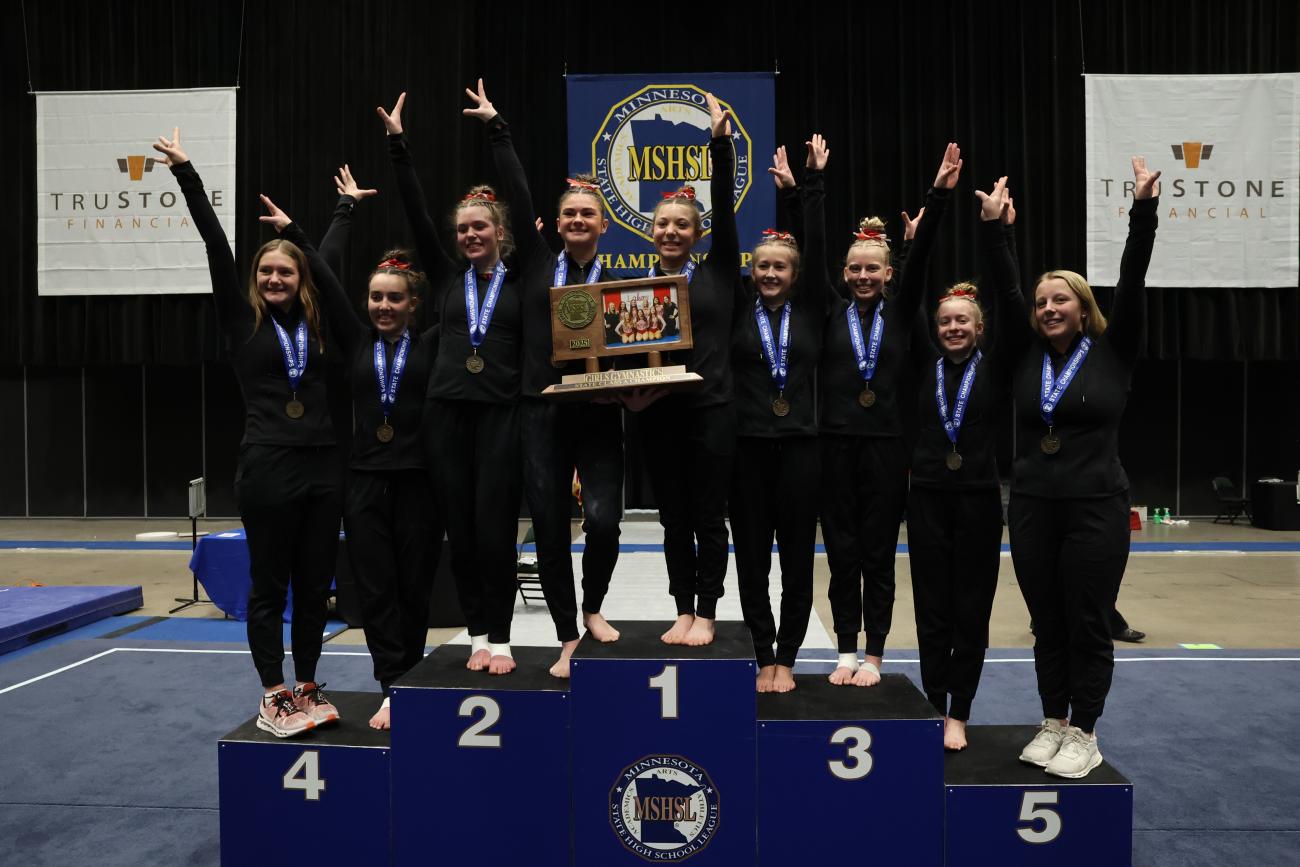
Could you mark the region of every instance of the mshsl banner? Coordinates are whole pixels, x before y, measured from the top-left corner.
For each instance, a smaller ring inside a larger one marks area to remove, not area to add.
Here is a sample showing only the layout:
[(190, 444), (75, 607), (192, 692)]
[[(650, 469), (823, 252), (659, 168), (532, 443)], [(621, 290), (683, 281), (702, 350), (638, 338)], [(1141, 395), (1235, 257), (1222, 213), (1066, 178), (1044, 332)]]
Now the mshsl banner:
[[(589, 172), (597, 178), (608, 212), (611, 227), (599, 246), (604, 266), (644, 273), (657, 259), (651, 241), (651, 215), (662, 194), (691, 183), (702, 208), (705, 233), (693, 254), (697, 259), (710, 248), (714, 208), (723, 204), (736, 210), (743, 266), (747, 271), (753, 246), (763, 229), (773, 226), (775, 210), (775, 188), (766, 171), (775, 148), (774, 79), (767, 73), (612, 76), (608, 75), (567, 75), (569, 168), (573, 172)], [(711, 122), (704, 95), (711, 92), (731, 114), (737, 168), (730, 203), (714, 203), (710, 194), (711, 165), (708, 156)]]
[(201, 172), (208, 196), (233, 245), (235, 208), (232, 199), (235, 176), (236, 91), (232, 88), (193, 90), (37, 93), (38, 294), (43, 295), (91, 295), (205, 293), (210, 291), (206, 254), (176, 181), (151, 145), (159, 135), (180, 128), (182, 146)]
[(1107, 287), (1116, 283), (1127, 227), (1127, 208), (1132, 198), (1131, 154), (1145, 154), (1149, 167), (1162, 170), (1159, 231), (1146, 284), (1165, 287), (1293, 287), (1300, 281), (1300, 74), (1157, 76), (1087, 75), (1085, 79), (1087, 142), (1087, 257), (1090, 282)]

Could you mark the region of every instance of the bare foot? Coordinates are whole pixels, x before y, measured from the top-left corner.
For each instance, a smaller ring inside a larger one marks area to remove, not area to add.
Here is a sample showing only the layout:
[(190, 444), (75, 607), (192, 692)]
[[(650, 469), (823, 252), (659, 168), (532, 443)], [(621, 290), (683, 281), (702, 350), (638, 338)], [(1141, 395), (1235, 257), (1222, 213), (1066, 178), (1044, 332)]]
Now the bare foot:
[(467, 669), (474, 671), (482, 671), (488, 668), (491, 655), (487, 649), (480, 649), (472, 653), (467, 663)]
[(880, 682), (879, 666), (884, 662), (881, 657), (873, 656), (866, 656), (863, 664), (853, 678), (854, 686), (867, 687), (874, 686)]
[(386, 697), (378, 710), (369, 720), (369, 725), (372, 729), (381, 730), (388, 730), (391, 728), (390, 719), (390, 710), (389, 701)]
[(501, 655), (491, 655), (488, 667), (489, 673), (493, 675), (502, 675), (507, 674), (515, 670), (516, 666), (516, 662), (511, 656)]
[(689, 646), (704, 646), (712, 643), (715, 636), (714, 620), (700, 617), (696, 617), (683, 643)]
[(854, 676), (854, 671), (847, 667), (838, 665), (828, 678), (830, 683), (834, 685), (844, 685), (852, 683)]
[(661, 640), (665, 643), (670, 644), (684, 644), (687, 635), (690, 631), (695, 619), (694, 615), (686, 614), (679, 615), (671, 628), (661, 636)]
[(795, 689), (796, 685), (791, 668), (783, 665), (776, 665), (775, 667), (772, 691), (779, 693), (787, 693)]
[(759, 693), (765, 693), (773, 691), (773, 681), (775, 670), (775, 665), (760, 666), (756, 679), (756, 691)]
[(955, 719), (946, 716), (944, 728), (944, 750), (957, 751), (964, 750), (967, 746), (965, 721)]
[(584, 625), (593, 638), (601, 642), (613, 642), (619, 640), (620, 634), (600, 613), (584, 613), (583, 619)]
[(566, 679), (570, 677), (570, 663), (571, 657), (579, 642), (577, 639), (562, 643), (561, 655), (557, 661), (550, 667), (549, 672), (552, 676), (557, 678)]

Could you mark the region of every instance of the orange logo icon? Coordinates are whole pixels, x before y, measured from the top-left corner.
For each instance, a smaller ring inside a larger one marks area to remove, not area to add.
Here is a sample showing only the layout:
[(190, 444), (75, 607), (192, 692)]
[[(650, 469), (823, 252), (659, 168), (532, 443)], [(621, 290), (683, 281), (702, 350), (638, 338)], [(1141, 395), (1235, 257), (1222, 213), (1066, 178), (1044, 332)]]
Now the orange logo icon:
[(141, 155), (131, 155), (125, 158), (118, 158), (117, 162), (120, 172), (129, 173), (131, 181), (138, 181), (142, 179), (143, 173), (152, 171), (153, 167), (159, 160)]
[(1197, 169), (1202, 159), (1209, 159), (1214, 146), (1210, 144), (1204, 144), (1200, 142), (1184, 142), (1180, 144), (1171, 145), (1175, 159), (1182, 160), (1188, 169)]

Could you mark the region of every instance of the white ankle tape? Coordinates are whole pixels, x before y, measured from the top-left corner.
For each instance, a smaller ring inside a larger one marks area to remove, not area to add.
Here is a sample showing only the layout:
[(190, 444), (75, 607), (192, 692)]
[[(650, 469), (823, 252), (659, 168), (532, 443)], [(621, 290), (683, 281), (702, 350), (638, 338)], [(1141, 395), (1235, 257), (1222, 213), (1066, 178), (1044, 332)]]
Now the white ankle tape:
[(874, 663), (868, 662), (864, 662), (860, 665), (861, 670), (865, 670), (879, 677), (881, 676), (880, 669)]
[(488, 645), (491, 656), (502, 656), (513, 659), (509, 643), (492, 643)]
[(856, 653), (840, 653), (838, 657), (837, 666), (848, 669), (853, 672), (857, 671), (859, 667), (859, 663), (857, 659)]
[(481, 650), (485, 650), (489, 649), (489, 645), (488, 638), (486, 634), (480, 635), (471, 635), (471, 652), (475, 653)]
[(380, 710), (388, 710), (390, 707), (390, 698), (386, 696), (383, 700), (381, 704)]

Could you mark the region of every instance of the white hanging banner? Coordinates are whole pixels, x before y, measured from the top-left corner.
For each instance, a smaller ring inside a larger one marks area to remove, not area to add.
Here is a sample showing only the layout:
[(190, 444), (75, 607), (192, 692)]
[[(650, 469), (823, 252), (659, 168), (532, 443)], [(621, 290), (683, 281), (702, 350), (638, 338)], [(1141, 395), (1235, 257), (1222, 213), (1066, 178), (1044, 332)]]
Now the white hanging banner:
[(1132, 197), (1131, 155), (1145, 155), (1149, 168), (1162, 170), (1159, 228), (1146, 284), (1163, 287), (1295, 287), (1300, 281), (1300, 74), (1159, 76), (1085, 75), (1087, 197), (1087, 276), (1094, 285), (1113, 286), (1117, 281)]
[(38, 294), (45, 296), (201, 293), (211, 292), (206, 254), (175, 179), (152, 144), (160, 134), (171, 135), (173, 127), (180, 127), (182, 147), (200, 171), (208, 195), (233, 247), (234, 239), (236, 92), (232, 87), (220, 89), (37, 93)]

